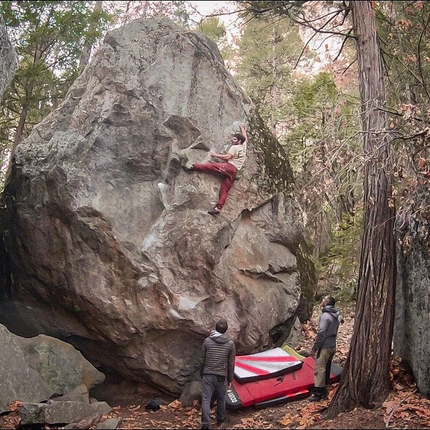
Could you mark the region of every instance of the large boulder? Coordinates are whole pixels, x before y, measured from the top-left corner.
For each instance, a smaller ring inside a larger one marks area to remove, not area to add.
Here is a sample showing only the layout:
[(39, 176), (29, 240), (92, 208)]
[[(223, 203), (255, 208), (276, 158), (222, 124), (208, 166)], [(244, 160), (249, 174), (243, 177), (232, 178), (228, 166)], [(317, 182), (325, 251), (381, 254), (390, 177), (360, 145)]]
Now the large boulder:
[(20, 338), (9, 332), (4, 326), (0, 324), (0, 380), (2, 381), (0, 393), (0, 413), (8, 412), (12, 402), (17, 400), (24, 401), (33, 401), (38, 402), (47, 400), (56, 392), (43, 379), (40, 374), (29, 365), (20, 346)]
[(9, 407), (14, 401), (29, 402), (39, 402), (46, 401), (54, 395), (58, 396), (65, 395), (62, 399), (68, 400), (68, 396), (75, 401), (76, 397), (72, 394), (78, 389), (82, 391), (85, 386), (87, 399), (88, 397), (88, 390), (103, 382), (106, 377), (91, 365), (73, 346), (57, 339), (42, 335), (31, 338), (23, 338), (15, 335), (0, 323), (0, 379), (1, 383), (0, 398), (0, 413), (9, 411)]
[(396, 217), (396, 230), (398, 247), (397, 258), (398, 273), (396, 295), (396, 311), (394, 329), (394, 352), (399, 355), (412, 369), (419, 392), (430, 399), (430, 358), (428, 352), (430, 348), (430, 257), (429, 253), (430, 245), (430, 197), (428, 180), (422, 180), (407, 199)]
[[(239, 353), (252, 353), (285, 340), (296, 319), (300, 300), (303, 309), (301, 282), (312, 292), (312, 267), (302, 249), (302, 215), (291, 189), (293, 180), (287, 156), (258, 115), (252, 103), (225, 68), (216, 45), (203, 35), (182, 29), (169, 20), (137, 20), (109, 33), (92, 61), (72, 87), (60, 107), (34, 128), (30, 136), (19, 146), (0, 218), (3, 228), (4, 256), (10, 261), (11, 283), (3, 293), (0, 318), (14, 332), (27, 336), (43, 333), (64, 339), (76, 346), (97, 366), (130, 379), (147, 381), (173, 394), (179, 394), (187, 382), (197, 377), (202, 341), (219, 317), (227, 317)], [(220, 180), (215, 176), (183, 170), (186, 164), (209, 159), (208, 150), (225, 151), (238, 122), (246, 122), (249, 135), (248, 155), (242, 176), (235, 182), (222, 213), (215, 218), (207, 213), (217, 200)], [(298, 266), (310, 269), (300, 272)]]
[(19, 343), (25, 357), (26, 361), (42, 378), (54, 391), (56, 395), (61, 395), (69, 393), (73, 390), (83, 385), (90, 389), (104, 382), (106, 376), (99, 371), (85, 359), (80, 352), (71, 345), (58, 339), (41, 334), (32, 338), (21, 338)]
[(105, 402), (98, 402), (90, 403), (67, 401), (54, 401), (47, 403), (26, 403), (22, 404), (18, 412), (20, 419), (20, 426), (27, 426), (31, 427), (37, 424), (52, 424), (75, 423), (75, 425), (68, 425), (67, 428), (80, 429), (89, 429), (93, 424), (88, 422), (86, 426), (77, 426), (77, 422), (91, 420), (99, 421), (103, 415), (107, 414), (111, 411), (111, 407)]

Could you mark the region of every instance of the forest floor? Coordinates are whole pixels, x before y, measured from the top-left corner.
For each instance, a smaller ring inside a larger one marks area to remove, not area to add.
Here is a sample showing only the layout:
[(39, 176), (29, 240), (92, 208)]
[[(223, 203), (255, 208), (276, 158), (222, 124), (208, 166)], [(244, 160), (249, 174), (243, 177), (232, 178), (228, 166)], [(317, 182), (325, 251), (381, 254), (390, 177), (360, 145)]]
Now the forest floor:
[[(430, 428), (430, 401), (417, 393), (411, 376), (402, 365), (399, 359), (393, 358), (390, 370), (392, 389), (389, 395), (381, 407), (371, 410), (358, 407), (351, 411), (342, 413), (333, 419), (324, 419), (323, 414), (334, 395), (338, 384), (329, 387), (328, 400), (317, 403), (310, 402), (306, 399), (263, 409), (250, 408), (228, 412), (227, 420), (219, 427), (212, 427), (223, 429), (314, 429), (318, 428), (337, 429), (381, 429), (386, 428), (407, 429)], [(121, 429), (201, 429), (201, 410), (197, 401), (193, 407), (183, 408), (178, 400), (167, 396), (148, 386), (124, 381), (108, 380), (97, 388), (93, 394), (99, 401), (106, 401), (112, 408), (111, 413), (102, 418), (122, 418)], [(341, 365), (346, 362), (354, 321), (354, 307), (341, 308), (345, 321), (339, 328), (337, 351), (334, 361)], [(303, 340), (296, 350), (309, 350), (313, 342), (318, 324), (319, 310), (317, 308), (311, 320), (302, 326)], [(19, 428), (19, 419), (16, 411), (0, 417), (0, 429)], [(152, 398), (162, 399), (161, 409), (154, 412), (144, 409)], [(53, 429), (57, 427), (44, 425), (43, 429)], [(216, 414), (213, 410), (213, 421)]]

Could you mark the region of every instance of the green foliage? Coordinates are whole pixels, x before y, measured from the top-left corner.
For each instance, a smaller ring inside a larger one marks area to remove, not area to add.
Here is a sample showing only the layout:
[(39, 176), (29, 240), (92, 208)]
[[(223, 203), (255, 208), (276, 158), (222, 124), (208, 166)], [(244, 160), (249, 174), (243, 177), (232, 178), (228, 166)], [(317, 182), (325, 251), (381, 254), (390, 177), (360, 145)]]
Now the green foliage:
[(104, 9), (114, 16), (114, 21), (115, 26), (120, 26), (138, 18), (153, 19), (168, 17), (178, 24), (184, 26), (189, 26), (190, 14), (188, 10), (188, 2), (175, 0), (171, 1), (146, 1), (134, 0), (132, 1), (104, 1)]
[[(336, 80), (339, 74), (335, 68), (322, 69), (319, 73), (306, 73), (315, 54), (305, 51), (296, 26), (288, 18), (278, 19), (275, 27), (272, 18), (270, 22), (252, 19), (245, 25), (239, 47), (239, 61), (236, 76), (256, 104), (262, 117), (277, 135), (279, 142), (285, 146), (295, 176), (296, 188), (306, 221), (306, 240), (312, 244), (312, 253), (316, 266), (332, 271), (339, 266), (355, 273), (358, 269), (357, 249), (347, 245), (346, 239), (339, 238), (339, 232), (344, 232), (345, 219), (351, 219), (348, 233), (355, 244), (359, 243), (361, 218), (354, 214), (361, 213), (362, 189), (362, 151), (361, 142), (356, 133), (360, 128), (359, 106), (356, 81), (352, 78), (348, 86), (341, 78), (343, 89), (339, 88)], [(346, 285), (340, 274), (336, 273), (335, 285)], [(334, 252), (337, 246), (343, 246), (344, 256)], [(325, 258), (323, 262), (319, 261), (321, 254)], [(301, 54), (302, 62), (296, 65)]]
[(41, 121), (64, 97), (72, 82), (76, 79), (79, 69), (79, 62), (83, 47), (92, 44), (101, 37), (111, 16), (102, 11), (93, 11), (92, 2), (72, 1), (12, 1), (0, 3), (1, 9), (10, 38), (19, 58), (19, 66), (11, 86), (5, 94), (1, 104), (0, 137), (2, 141), (2, 150), (7, 152), (28, 135), (34, 125)]
[[(35, 65), (33, 67), (43, 67), (55, 70), (58, 75), (66, 72), (73, 73), (77, 68), (79, 58), (83, 44), (88, 38), (92, 43), (101, 36), (110, 18), (104, 11), (93, 13), (91, 2), (73, 1), (12, 1), (10, 2), (2, 2), (1, 8), (10, 36), (19, 56), (23, 58), (27, 56), (34, 57), (34, 63), (43, 62), (43, 66)], [(28, 71), (26, 75), (31, 75), (33, 71)]]
[(429, 134), (426, 130), (430, 125), (430, 3), (423, 1), (406, 1), (402, 2), (379, 2), (376, 16), (384, 61), (387, 74), (386, 86), (388, 111), (390, 112), (390, 127), (393, 137), (397, 137), (395, 149), (398, 155), (396, 159), (396, 175), (399, 180), (396, 185), (399, 195), (404, 195), (408, 193), (408, 189), (415, 187), (417, 173), (421, 170), (429, 170), (429, 157), (427, 138)]
[(284, 16), (290, 14), (292, 15), (301, 11), (301, 7), (309, 0), (295, 0), (290, 1), (286, 0), (287, 1), (238, 1), (236, 2), (250, 13), (257, 17), (265, 14), (274, 15), (280, 15)]
[(284, 121), (289, 109), (289, 102), (293, 85), (293, 69), (302, 50), (303, 46), (296, 27), (289, 20), (285, 19), (280, 21), (275, 25), (259, 20), (251, 20), (245, 26), (239, 44), (237, 69), (236, 74), (237, 79), (241, 82), (244, 88), (259, 108), (261, 116), (274, 129), (280, 122)]
[(318, 276), (322, 285), (322, 290), (327, 291), (333, 288), (337, 290), (336, 296), (343, 302), (349, 302), (355, 299), (358, 276), (358, 256), (360, 255), (361, 243), (360, 239), (362, 231), (362, 210), (360, 210), (353, 214), (343, 213), (341, 221), (333, 232), (333, 237), (328, 251), (318, 259), (317, 266)]
[(234, 50), (228, 40), (226, 28), (224, 24), (220, 20), (218, 17), (207, 17), (200, 22), (193, 30), (197, 30), (202, 32), (208, 37), (216, 43), (224, 60), (227, 62), (234, 58)]
[(208, 17), (199, 23), (198, 27), (200, 31), (201, 31), (215, 42), (219, 43), (226, 39), (226, 29), (224, 24), (216, 17)]
[[(319, 288), (325, 291), (336, 287), (340, 288), (339, 295), (345, 295), (344, 299), (351, 298), (355, 285), (359, 262), (357, 256), (361, 230), (361, 218), (362, 200), (361, 141), (355, 137), (359, 126), (358, 102), (356, 98), (339, 90), (331, 74), (326, 72), (321, 72), (313, 78), (305, 79), (295, 86), (292, 98), (288, 131), (281, 140), (288, 150), (292, 166), (296, 175), (296, 181), (302, 207), (307, 217), (306, 231), (308, 241), (313, 244), (313, 253), (316, 265), (319, 270)], [(325, 290), (326, 281), (329, 284)]]
[(337, 88), (332, 76), (325, 72), (321, 72), (316, 76), (315, 80), (311, 81), (307, 80), (302, 82), (299, 86), (297, 92), (301, 94), (301, 97), (296, 97), (293, 102), (294, 107), (299, 115), (305, 115), (310, 112), (319, 111), (323, 111), (331, 107), (338, 93)]
[[(340, 145), (351, 157), (357, 156), (357, 152), (361, 149), (359, 142), (353, 137), (359, 127), (358, 121), (357, 100), (353, 95), (341, 92), (337, 87), (332, 74), (322, 71), (313, 78), (307, 78), (296, 84), (290, 105), (289, 116), (289, 124), (287, 133), (280, 140), (286, 145), (292, 158), (297, 159), (298, 163), (292, 163), (296, 173), (308, 168), (316, 151), (318, 152), (322, 145), (316, 145), (316, 142), (323, 142), (327, 149), (328, 153), (319, 155), (319, 159), (329, 157), (333, 144), (337, 149)], [(340, 163), (338, 157), (330, 157), (335, 168), (349, 161), (347, 155), (343, 156)], [(347, 145), (341, 144), (346, 141)]]

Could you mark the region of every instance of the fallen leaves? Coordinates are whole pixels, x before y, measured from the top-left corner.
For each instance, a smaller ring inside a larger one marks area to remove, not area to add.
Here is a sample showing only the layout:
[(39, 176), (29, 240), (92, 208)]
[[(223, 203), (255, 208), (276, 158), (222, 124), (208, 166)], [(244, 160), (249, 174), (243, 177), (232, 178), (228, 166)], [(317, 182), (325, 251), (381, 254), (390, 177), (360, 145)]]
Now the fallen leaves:
[(252, 418), (242, 418), (241, 421), (242, 427), (245, 428), (253, 428), (255, 424), (255, 420)]
[(428, 162), (425, 158), (421, 157), (419, 157), (417, 162), (417, 166), (419, 170), (422, 170), (426, 168), (428, 164)]
[(181, 403), (177, 399), (173, 401), (167, 406), (171, 409), (176, 410), (178, 410), (182, 408), (182, 407)]
[(410, 404), (408, 404), (403, 407), (404, 410), (410, 410), (414, 411), (419, 417), (427, 419), (425, 420), (430, 423), (430, 410), (428, 409), (429, 405), (427, 403), (427, 408), (422, 406), (418, 406)]
[[(247, 428), (251, 429), (260, 428), (272, 428), (272, 425), (266, 422), (265, 421), (259, 414), (256, 414), (256, 415), (244, 418), (241, 419), (238, 428)], [(233, 426), (234, 429), (237, 426)]]
[(314, 333), (315, 335), (315, 328), (313, 327), (311, 322), (306, 322), (308, 323), (303, 323), (301, 327), (303, 333), (306, 338), (310, 338)]
[(130, 405), (132, 406), (128, 406), (128, 410), (132, 412), (134, 412), (140, 409), (141, 407), (141, 405)]
[(321, 407), (327, 402), (319, 402), (319, 405), (312, 403), (308, 404), (299, 410), (298, 409), (296, 414), (288, 413), (283, 417), (277, 421), (279, 425), (286, 427), (304, 429), (309, 428), (314, 425), (321, 420)]
[[(390, 427), (392, 421), (399, 419), (406, 421), (413, 421), (415, 424), (419, 418), (423, 426), (430, 427), (430, 401), (417, 393), (417, 389), (411, 373), (403, 364), (401, 358), (397, 356), (390, 362), (390, 379), (392, 384), (393, 390), (390, 394), (389, 399), (383, 403), (382, 407), (386, 409), (384, 420), (386, 428)], [(392, 424), (397, 427), (396, 423)]]
[[(393, 393), (391, 394), (390, 399), (383, 403), (383, 406), (386, 410), (384, 419), (386, 428), (390, 428), (390, 422), (395, 418), (404, 420), (417, 422), (417, 418), (420, 418), (423, 425), (430, 428), (430, 401), (424, 398), (412, 391), (407, 395), (402, 398), (399, 398), (399, 394)], [(395, 423), (393, 427), (398, 427)]]
[(282, 418), (283, 419), (278, 420), (278, 423), (283, 426), (288, 426), (293, 423), (295, 422), (292, 417), (293, 416), (289, 413)]

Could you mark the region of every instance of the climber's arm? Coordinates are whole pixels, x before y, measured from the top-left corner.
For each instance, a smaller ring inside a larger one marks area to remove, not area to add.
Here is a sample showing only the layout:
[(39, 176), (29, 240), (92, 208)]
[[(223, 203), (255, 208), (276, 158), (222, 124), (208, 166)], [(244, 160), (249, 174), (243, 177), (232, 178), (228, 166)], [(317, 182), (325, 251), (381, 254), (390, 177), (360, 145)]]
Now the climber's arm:
[(210, 153), (210, 156), (213, 157), (219, 158), (226, 161), (231, 160), (229, 159), (233, 158), (233, 155), (229, 153), (225, 154), (214, 153)]
[(245, 142), (243, 142), (244, 144), (247, 143), (248, 138), (245, 126), (244, 124), (240, 124), (240, 126), (239, 126), (241, 134), (245, 137)]

